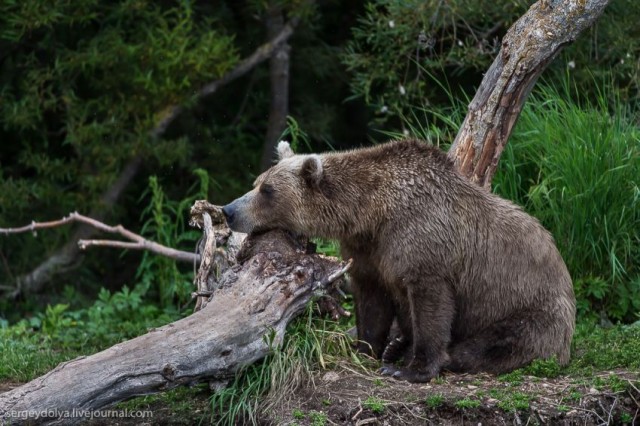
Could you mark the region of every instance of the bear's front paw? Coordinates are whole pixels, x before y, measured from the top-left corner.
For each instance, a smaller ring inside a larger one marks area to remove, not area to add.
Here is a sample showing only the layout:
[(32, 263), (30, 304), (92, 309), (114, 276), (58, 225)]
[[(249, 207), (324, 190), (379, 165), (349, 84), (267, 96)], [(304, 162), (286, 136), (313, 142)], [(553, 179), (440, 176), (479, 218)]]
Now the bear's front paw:
[(428, 382), (437, 376), (440, 371), (436, 369), (420, 370), (413, 369), (409, 367), (404, 367), (402, 368), (397, 368), (395, 372), (391, 375), (394, 379), (403, 380), (414, 383), (421, 383)]
[(385, 375), (392, 376), (401, 369), (397, 366), (393, 364), (387, 364), (385, 363), (378, 371), (380, 374)]

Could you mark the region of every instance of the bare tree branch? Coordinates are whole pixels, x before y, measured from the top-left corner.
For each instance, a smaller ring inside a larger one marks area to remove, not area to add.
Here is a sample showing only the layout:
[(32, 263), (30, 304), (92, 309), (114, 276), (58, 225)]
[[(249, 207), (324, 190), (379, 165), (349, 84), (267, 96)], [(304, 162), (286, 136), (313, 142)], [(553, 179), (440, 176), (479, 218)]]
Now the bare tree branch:
[[(272, 56), (288, 39), (293, 33), (299, 21), (298, 17), (293, 19), (281, 28), (280, 31), (273, 35), (270, 41), (257, 48), (254, 53), (245, 59), (221, 78), (204, 86), (196, 93), (195, 97), (199, 99), (215, 93), (221, 87), (233, 81), (242, 76), (259, 64)], [(165, 115), (151, 132), (152, 137), (158, 137), (165, 132), (167, 127), (177, 118), (184, 109), (184, 106), (178, 105), (167, 108)]]
[(174, 249), (149, 240), (139, 235), (128, 230), (121, 225), (111, 226), (105, 224), (95, 219), (74, 212), (59, 220), (47, 222), (33, 222), (29, 225), (17, 228), (0, 228), (0, 233), (5, 235), (28, 232), (32, 232), (35, 234), (37, 230), (53, 228), (76, 222), (82, 223), (93, 228), (101, 231), (120, 235), (132, 241), (132, 242), (117, 241), (111, 240), (80, 240), (77, 242), (79, 249), (84, 250), (89, 247), (94, 246), (113, 247), (126, 249), (143, 250), (147, 250), (159, 255), (186, 262), (194, 262), (199, 260), (200, 256), (194, 253)]
[(474, 98), (470, 104), (468, 113), (460, 130), (449, 151), (449, 155), (462, 173), (481, 186), (488, 188), (497, 166), (501, 154), (506, 144), (529, 93), (539, 76), (563, 47), (577, 38), (580, 33), (591, 26), (602, 13), (610, 0), (584, 0), (580, 1), (540, 0), (533, 5), (508, 31), (503, 40), (501, 50), (486, 74)]

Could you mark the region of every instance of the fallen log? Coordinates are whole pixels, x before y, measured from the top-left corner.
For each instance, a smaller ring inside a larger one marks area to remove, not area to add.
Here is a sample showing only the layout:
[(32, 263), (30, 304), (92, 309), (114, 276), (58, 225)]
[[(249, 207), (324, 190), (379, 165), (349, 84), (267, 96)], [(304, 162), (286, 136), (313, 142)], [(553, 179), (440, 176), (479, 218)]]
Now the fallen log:
[(281, 343), (287, 324), (302, 311), (314, 295), (326, 288), (349, 268), (335, 259), (315, 254), (308, 254), (304, 245), (284, 231), (272, 231), (261, 235), (248, 237), (238, 255), (242, 262), (238, 264), (230, 264), (218, 277), (207, 304), (190, 316), (90, 356), (78, 358), (61, 364), (48, 373), (24, 385), (0, 395), (0, 420), (12, 424), (67, 424), (79, 422), (93, 410), (98, 410), (133, 397), (167, 390), (182, 385), (205, 381), (224, 381), (244, 367), (264, 357)]

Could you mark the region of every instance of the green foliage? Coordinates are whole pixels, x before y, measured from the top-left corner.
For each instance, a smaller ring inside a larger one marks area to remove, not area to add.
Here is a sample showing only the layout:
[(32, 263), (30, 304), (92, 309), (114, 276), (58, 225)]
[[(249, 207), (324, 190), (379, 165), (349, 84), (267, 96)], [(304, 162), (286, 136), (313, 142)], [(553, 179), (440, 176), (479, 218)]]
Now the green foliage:
[(503, 410), (508, 412), (512, 412), (524, 410), (529, 410), (529, 403), (531, 399), (531, 395), (520, 392), (508, 390), (506, 391), (496, 389), (492, 389), (488, 392), (490, 396), (498, 400), (497, 406)]
[(556, 377), (560, 375), (562, 371), (562, 368), (554, 357), (549, 359), (537, 359), (533, 361), (530, 365), (524, 368), (524, 373), (528, 375), (540, 377), (547, 377), (551, 378)]
[[(142, 228), (141, 234), (153, 241), (168, 247), (176, 248), (183, 247), (187, 251), (195, 251), (196, 241), (201, 237), (201, 232), (187, 227), (189, 209), (196, 199), (206, 199), (209, 191), (210, 179), (206, 171), (197, 168), (194, 173), (199, 180), (188, 190), (188, 195), (179, 201), (168, 200), (155, 175), (149, 178), (149, 190), (143, 195), (143, 199), (149, 197), (149, 203), (142, 213), (142, 219), (146, 219)], [(180, 268), (175, 260), (145, 251), (135, 278), (147, 289), (156, 289), (159, 296), (160, 307), (166, 308), (176, 301), (178, 307), (190, 300), (190, 293), (193, 286), (193, 269)]]
[(640, 310), (640, 150), (640, 133), (633, 121), (635, 111), (629, 109), (610, 92), (610, 84), (598, 86), (599, 96), (595, 101), (584, 99), (566, 83), (561, 90), (545, 85), (540, 87), (526, 105), (494, 181), (494, 191), (525, 206), (526, 210), (541, 221), (552, 233), (573, 277), (580, 315), (598, 316), (601, 311), (613, 319), (631, 321)]
[[(181, 187), (180, 171), (195, 169), (191, 156), (200, 141), (185, 133), (168, 133), (165, 140), (151, 137), (150, 132), (174, 105), (190, 104), (195, 91), (206, 82), (219, 78), (236, 64), (238, 56), (234, 40), (217, 21), (215, 15), (196, 13), (194, 2), (155, 2), (144, 0), (112, 2), (102, 0), (58, 1), (44, 3), (34, 0), (10, 1), (0, 3), (0, 141), (0, 227), (17, 226), (29, 221), (53, 220), (74, 211), (100, 213), (128, 225), (139, 215), (131, 198), (136, 199), (144, 187), (146, 178), (130, 183), (116, 206), (104, 206), (101, 197), (136, 156), (143, 159), (143, 165), (163, 174), (170, 166), (173, 173), (172, 188)], [(12, 280), (33, 268), (54, 250), (69, 241), (70, 227), (38, 232), (38, 239), (26, 234), (0, 240), (0, 256), (4, 259), (0, 281), (10, 286)], [(96, 292), (104, 281), (104, 250), (89, 250), (85, 269), (73, 279), (90, 294)], [(52, 293), (66, 283), (57, 277)], [(26, 301), (24, 311), (29, 311), (31, 301)]]
[[(159, 256), (144, 256), (138, 270), (138, 283), (131, 289), (126, 285), (116, 292), (101, 288), (94, 303), (88, 307), (71, 310), (69, 304), (55, 304), (27, 319), (23, 319), (11, 326), (5, 321), (0, 329), (2, 354), (0, 358), (0, 379), (27, 381), (51, 369), (58, 363), (82, 353), (91, 353), (139, 335), (154, 327), (162, 325), (180, 318), (179, 304), (187, 300), (192, 274), (191, 270), (181, 272), (175, 262)], [(143, 218), (147, 217), (142, 233), (161, 243), (171, 247), (178, 247), (186, 241), (190, 241), (190, 251), (201, 233), (185, 230), (186, 212), (195, 199), (205, 198), (210, 184), (208, 174), (202, 170), (195, 170), (198, 181), (189, 191), (189, 195), (180, 201), (168, 200), (155, 178), (151, 178), (149, 188), (149, 203), (142, 213)], [(79, 298), (73, 287), (66, 286), (64, 300), (74, 301)]]
[(459, 409), (471, 409), (479, 407), (481, 404), (481, 402), (475, 399), (468, 398), (464, 398), (459, 400), (454, 403), (454, 406)]
[(381, 399), (374, 396), (370, 396), (362, 403), (364, 407), (372, 411), (373, 413), (380, 414), (384, 412), (386, 408), (385, 402)]
[(594, 371), (621, 368), (640, 369), (640, 359), (637, 355), (640, 351), (640, 324), (624, 325), (607, 329), (585, 322), (577, 324), (572, 351), (572, 361), (567, 370), (573, 374), (588, 374)]
[(300, 152), (301, 144), (304, 144), (307, 149), (311, 149), (310, 140), (308, 135), (300, 126), (297, 121), (294, 117), (288, 116), (287, 119), (287, 126), (284, 131), (281, 137), (281, 140), (289, 140), (291, 148), (294, 152)]
[(443, 395), (441, 394), (434, 394), (426, 398), (425, 402), (427, 406), (428, 407), (432, 409), (438, 408), (439, 407), (444, 403), (445, 399)]
[(521, 384), (522, 384), (523, 378), (523, 374), (522, 370), (514, 370), (514, 371), (499, 376), (498, 379), (500, 381), (505, 382), (511, 385), (512, 386), (517, 386)]
[(587, 31), (582, 35), (562, 53), (560, 60), (556, 61), (551, 70), (555, 81), (562, 81), (566, 69), (570, 72), (571, 78), (583, 92), (593, 95), (597, 93), (597, 88), (592, 83), (594, 78), (601, 81), (614, 80), (616, 94), (625, 103), (638, 104), (640, 97), (640, 28), (637, 24), (640, 13), (640, 3), (634, 0), (615, 0), (608, 4), (602, 16), (591, 30)]
[(447, 76), (462, 75), (478, 82), (480, 73), (486, 70), (500, 46), (498, 36), (529, 6), (527, 1), (478, 2), (470, 0), (443, 2), (436, 0), (399, 2), (391, 0), (375, 0), (367, 4), (365, 13), (353, 30), (353, 36), (342, 59), (353, 74), (351, 85), (354, 96), (363, 97), (366, 103), (376, 111), (375, 124), (380, 125), (393, 118), (410, 116), (413, 109), (419, 105), (442, 105), (447, 98), (429, 76), (435, 76), (437, 80), (444, 81)]
[(0, 328), (0, 380), (6, 379), (24, 382), (32, 379), (48, 371), (61, 362), (83, 354), (92, 353), (144, 333), (151, 328), (166, 324), (179, 318), (179, 314), (174, 310), (161, 311), (155, 304), (145, 301), (143, 287), (139, 285), (132, 290), (125, 286), (122, 290), (114, 293), (102, 289), (95, 303), (89, 308), (70, 311), (68, 305), (62, 304), (47, 307), (44, 313), (39, 313), (29, 319), (24, 319), (13, 325)]
[[(471, 0), (456, 0), (444, 2), (438, 0), (416, 1), (373, 0), (367, 3), (365, 12), (354, 28), (342, 60), (352, 73), (351, 86), (353, 97), (362, 98), (372, 110), (374, 125), (388, 130), (407, 127), (407, 123), (417, 124), (412, 114), (418, 108), (440, 109), (450, 104), (447, 91), (434, 81), (448, 81), (457, 97), (460, 93), (473, 93), (500, 48), (500, 40), (511, 24), (529, 8), (532, 2), (504, 0), (489, 2), (479, 2)], [(603, 79), (613, 76), (616, 83), (615, 91), (626, 101), (639, 99), (640, 39), (636, 23), (640, 14), (640, 4), (633, 0), (617, 0), (607, 7), (594, 30), (588, 30), (580, 36), (576, 44), (567, 48), (560, 59), (551, 64), (549, 73), (554, 76), (554, 81), (562, 81), (564, 70), (570, 70), (573, 79), (585, 93), (594, 94), (592, 82), (593, 76)]]
[(312, 411), (309, 413), (309, 417), (311, 421), (311, 425), (314, 426), (324, 426), (326, 423), (327, 419), (327, 415), (324, 413), (316, 411)]
[[(216, 30), (211, 19), (196, 19), (188, 1), (167, 9), (155, 3), (142, 0), (116, 3), (101, 1), (85, 1), (78, 3), (56, 2), (46, 7), (38, 7), (35, 2), (3, 2), (0, 12), (0, 38), (11, 58), (3, 63), (3, 84), (0, 120), (6, 136), (14, 139), (20, 148), (3, 163), (2, 190), (17, 187), (29, 188), (26, 207), (60, 214), (75, 209), (84, 209), (108, 186), (125, 162), (137, 154), (155, 157), (165, 164), (183, 160), (188, 151), (187, 142), (181, 139), (165, 142), (150, 139), (148, 133), (171, 105), (182, 103), (204, 82), (222, 75), (238, 60), (231, 38)], [(8, 199), (0, 204), (12, 211), (16, 209), (15, 201)], [(98, 170), (102, 173), (87, 174), (87, 169)], [(53, 199), (52, 192), (61, 195)]]

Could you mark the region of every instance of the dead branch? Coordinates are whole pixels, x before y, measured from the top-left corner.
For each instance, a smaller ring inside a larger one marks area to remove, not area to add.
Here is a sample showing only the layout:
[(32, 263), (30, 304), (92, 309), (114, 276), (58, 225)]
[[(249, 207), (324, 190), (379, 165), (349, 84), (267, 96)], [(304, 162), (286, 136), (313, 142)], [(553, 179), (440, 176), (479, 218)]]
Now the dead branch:
[(29, 225), (17, 228), (0, 228), (0, 233), (5, 235), (18, 233), (31, 232), (36, 234), (37, 230), (53, 228), (76, 222), (82, 223), (104, 232), (118, 234), (132, 241), (128, 242), (109, 240), (79, 240), (77, 244), (82, 251), (91, 246), (101, 246), (140, 250), (147, 250), (159, 255), (171, 258), (180, 261), (191, 262), (195, 262), (199, 260), (199, 256), (196, 254), (171, 248), (149, 240), (139, 235), (128, 230), (121, 225), (111, 226), (105, 224), (95, 219), (74, 212), (59, 220), (46, 222), (33, 222)]
[[(272, 55), (282, 44), (286, 42), (293, 33), (295, 28), (299, 22), (299, 18), (293, 18), (268, 42), (257, 48), (254, 52), (221, 78), (205, 85), (196, 93), (195, 98), (198, 99), (208, 96), (214, 93), (221, 87), (231, 82), (244, 75), (256, 66), (272, 56)], [(165, 132), (167, 127), (183, 112), (185, 106), (179, 105), (175, 105), (167, 108), (164, 116), (157, 125), (151, 132), (151, 137), (158, 137)]]

